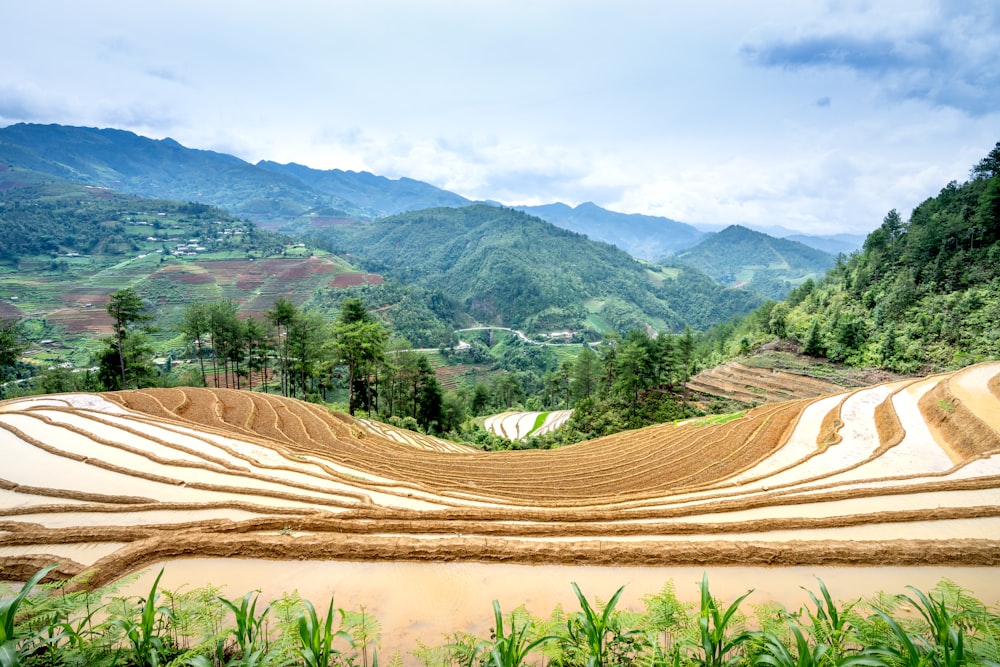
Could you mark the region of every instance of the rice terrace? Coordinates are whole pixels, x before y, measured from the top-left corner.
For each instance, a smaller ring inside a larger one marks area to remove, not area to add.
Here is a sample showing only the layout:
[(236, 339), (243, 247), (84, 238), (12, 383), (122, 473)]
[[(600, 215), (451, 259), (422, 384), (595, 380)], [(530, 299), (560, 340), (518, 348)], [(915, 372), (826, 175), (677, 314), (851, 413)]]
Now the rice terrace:
[[(168, 565), (175, 584), (198, 578), (199, 568), (212, 573), (216, 585), (283, 585), (330, 595), (304, 564), (325, 562), (327, 575), (341, 565), (361, 600), (380, 584), (357, 575), (361, 563), (436, 569), (472, 567), (480, 587), (503, 595), (502, 568), (530, 566), (568, 591), (567, 580), (547, 567), (600, 568), (608, 579), (644, 571), (665, 580), (673, 568), (761, 567), (799, 584), (802, 573), (830, 567), (847, 577), (901, 566), (899, 587), (910, 582), (908, 567), (963, 573), (992, 605), (1000, 545), (1000, 362), (986, 362), (958, 371), (811, 398), (764, 404), (730, 420), (695, 419), (630, 431), (549, 451), (487, 452), (278, 396), (222, 389), (180, 388), (27, 397), (0, 402), (0, 433), (5, 459), (0, 481), (0, 565), (4, 578), (23, 581), (45, 564), (56, 563), (59, 578), (85, 574), (90, 586), (107, 584), (146, 567)], [(283, 566), (300, 578), (277, 577)]]

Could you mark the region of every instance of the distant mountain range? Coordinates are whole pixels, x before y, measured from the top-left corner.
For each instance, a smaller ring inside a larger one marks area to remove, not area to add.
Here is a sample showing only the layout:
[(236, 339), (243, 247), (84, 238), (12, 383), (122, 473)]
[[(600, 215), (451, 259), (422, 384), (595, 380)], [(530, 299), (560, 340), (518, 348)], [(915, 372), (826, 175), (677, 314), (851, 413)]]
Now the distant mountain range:
[(708, 235), (690, 225), (664, 217), (621, 213), (606, 210), (589, 201), (574, 207), (559, 203), (537, 206), (519, 206), (515, 208), (540, 218), (560, 227), (583, 234), (592, 239), (611, 243), (640, 259), (654, 260), (692, 246)]
[[(21, 123), (0, 129), (0, 163), (11, 167), (0, 174), (0, 182), (36, 182), (47, 177), (97, 186), (146, 197), (200, 202), (217, 206), (268, 227), (297, 234), (337, 217), (370, 220), (405, 212), (438, 207), (460, 207), (475, 203), (462, 196), (410, 178), (392, 179), (365, 172), (314, 169), (301, 165), (262, 161), (254, 165), (227, 154), (184, 147), (172, 139), (155, 140), (121, 130)], [(711, 234), (684, 223), (663, 217), (613, 212), (588, 202), (575, 207), (557, 203), (520, 209), (560, 227), (615, 245), (640, 259), (653, 260), (690, 248)], [(798, 234), (794, 240), (828, 252), (849, 252), (859, 247), (864, 238), (845, 235), (818, 237)]]

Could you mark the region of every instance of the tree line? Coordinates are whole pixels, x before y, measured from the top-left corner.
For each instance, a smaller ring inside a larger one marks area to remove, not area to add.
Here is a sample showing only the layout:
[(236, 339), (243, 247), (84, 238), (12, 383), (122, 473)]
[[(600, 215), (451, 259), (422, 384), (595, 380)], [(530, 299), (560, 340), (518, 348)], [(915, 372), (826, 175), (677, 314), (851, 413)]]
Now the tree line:
[[(412, 420), (413, 427), (442, 434), (459, 426), (454, 422), (464, 414), (447, 421), (442, 390), (425, 355), (406, 351), (397, 341), (394, 351), (386, 349), (391, 332), (369, 312), (359, 298), (344, 299), (337, 317), (330, 322), (317, 311), (300, 308), (286, 298), (280, 298), (262, 315), (239, 316), (237, 303), (229, 299), (189, 304), (184, 313), (179, 332), (192, 350), (194, 369), (181, 375), (181, 383), (249, 390), (276, 391), (283, 396), (327, 403), (345, 396), (347, 409), (353, 415), (360, 410), (369, 415)], [(140, 295), (131, 287), (113, 293), (106, 308), (113, 321), (113, 334), (105, 339), (99, 358), (98, 381), (104, 390), (139, 388), (158, 384), (149, 340), (151, 316), (146, 312)]]
[[(527, 343), (512, 335), (470, 334), (471, 345), (441, 349), (450, 362), (475, 364), (490, 369), (478, 379), (445, 391), (427, 354), (412, 349), (408, 341), (397, 337), (356, 298), (345, 298), (333, 320), (281, 297), (263, 314), (240, 315), (237, 303), (229, 299), (189, 304), (176, 331), (188, 349), (181, 357), (168, 356), (157, 366), (151, 339), (156, 330), (142, 297), (133, 287), (113, 292), (106, 307), (113, 324), (96, 357), (98, 371), (68, 378), (68, 371), (44, 373), (39, 386), (44, 391), (133, 389), (174, 383), (279, 393), (283, 396), (343, 406), (353, 415), (358, 413), (398, 425), (495, 448), (513, 446), (489, 436), (469, 419), (513, 408), (533, 410), (575, 409), (575, 415), (561, 435), (520, 443), (516, 446), (553, 446), (698, 413), (683, 388), (703, 354), (700, 337), (688, 329), (681, 335), (662, 334), (653, 336), (637, 328), (623, 337), (611, 333), (601, 344), (583, 345), (577, 354), (560, 362), (552, 348)], [(25, 349), (15, 324), (8, 325), (0, 338), (4, 353), (0, 362), (12, 363)]]

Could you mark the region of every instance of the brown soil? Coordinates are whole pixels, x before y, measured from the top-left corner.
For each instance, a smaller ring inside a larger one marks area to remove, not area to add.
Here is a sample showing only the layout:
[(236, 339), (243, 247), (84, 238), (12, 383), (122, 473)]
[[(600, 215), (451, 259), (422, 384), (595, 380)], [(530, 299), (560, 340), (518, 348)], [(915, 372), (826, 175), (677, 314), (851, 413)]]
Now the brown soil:
[(975, 416), (951, 391), (946, 382), (940, 382), (921, 398), (918, 405), (928, 425), (940, 444), (945, 447), (954, 461), (963, 462), (1000, 452), (1000, 435)]
[(216, 279), (213, 275), (205, 271), (195, 270), (194, 265), (188, 266), (167, 266), (150, 275), (150, 280), (164, 280), (170, 283), (176, 282), (190, 285), (215, 283)]
[(329, 287), (335, 289), (368, 284), (373, 285), (378, 285), (384, 283), (384, 280), (376, 274), (356, 273), (344, 273), (338, 275), (329, 283)]
[(46, 315), (47, 320), (65, 327), (69, 332), (78, 333), (91, 333), (101, 336), (110, 335), (112, 331), (112, 322), (110, 317), (104, 309), (95, 307), (82, 309), (76, 308), (63, 308)]
[(22, 319), (25, 315), (14, 305), (6, 300), (0, 300), (0, 323), (5, 323)]
[(810, 398), (839, 392), (844, 389), (837, 385), (813, 378), (777, 370), (753, 367), (736, 362), (730, 362), (720, 366), (705, 370), (693, 377), (686, 385), (692, 390), (704, 394), (726, 398), (746, 403), (755, 404), (784, 401), (799, 398)]
[(874, 418), (881, 448), (893, 447), (902, 441), (906, 433), (892, 404), (892, 398), (900, 389), (886, 397), (886, 399), (875, 408)]
[[(665, 424), (548, 451), (478, 452), (416, 434), (391, 437), (391, 427), (375, 427), (312, 404), (259, 393), (181, 387), (109, 393), (98, 395), (133, 412), (121, 416), (45, 401), (0, 402), (0, 435), (81, 472), (64, 487), (42, 488), (19, 479), (16, 463), (0, 474), (0, 490), (44, 500), (0, 508), (0, 578), (17, 578), (47, 562), (59, 563), (59, 577), (88, 572), (92, 585), (106, 582), (155, 561), (196, 556), (286, 559), (457, 561), (622, 565), (1000, 565), (1000, 541), (954, 533), (951, 523), (1000, 520), (1000, 508), (979, 494), (1000, 487), (998, 472), (962, 477), (913, 469), (884, 471), (866, 483), (834, 482), (820, 475), (767, 489), (752, 470), (786, 443), (812, 398), (763, 405), (725, 424)], [(920, 403), (922, 414), (961, 465), (1000, 451), (973, 414), (955, 401), (944, 376)], [(928, 524), (940, 526), (941, 539), (852, 540), (851, 528), (894, 525)], [(874, 410), (879, 454), (903, 442), (904, 429), (888, 396)], [(143, 480), (141, 496), (116, 494), (113, 486), (86, 487), (87, 470)], [(77, 545), (125, 544), (92, 564), (46, 554)], [(840, 442), (845, 394), (814, 434), (820, 448)], [(149, 511), (176, 512), (176, 522), (151, 524), (131, 519)], [(255, 518), (237, 521), (203, 514), (212, 509), (240, 510)], [(927, 493), (965, 494), (960, 504), (928, 502)], [(828, 531), (828, 541), (795, 539), (796, 531)], [(93, 444), (73, 451), (65, 448), (82, 438)], [(93, 512), (107, 518), (89, 526), (84, 517)], [(898, 501), (913, 494), (925, 499), (912, 505)], [(65, 518), (50, 528), (44, 521), (54, 515)], [(836, 503), (854, 510), (824, 510)], [(129, 469), (121, 461), (143, 461)]]

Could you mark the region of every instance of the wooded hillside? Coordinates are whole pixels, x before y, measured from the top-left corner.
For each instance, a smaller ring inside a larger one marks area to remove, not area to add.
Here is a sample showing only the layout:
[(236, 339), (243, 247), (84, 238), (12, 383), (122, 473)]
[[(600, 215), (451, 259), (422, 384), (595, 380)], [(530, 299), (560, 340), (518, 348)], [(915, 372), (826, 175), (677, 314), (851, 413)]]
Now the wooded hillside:
[(887, 214), (881, 226), (869, 235), (862, 251), (838, 263), (820, 282), (809, 280), (793, 291), (785, 302), (767, 305), (749, 316), (730, 338), (729, 352), (775, 336), (797, 339), (807, 354), (825, 355), (834, 360), (906, 372), (961, 367), (980, 360), (1000, 358), (1000, 147), (1000, 143), (972, 169), (970, 181), (948, 183), (937, 196), (918, 204), (907, 221), (894, 209)]
[(651, 327), (660, 330), (681, 331), (685, 325), (705, 324), (707, 311), (722, 320), (744, 313), (760, 301), (747, 292), (732, 293), (708, 281), (686, 281), (687, 290), (696, 290), (701, 303), (694, 309), (687, 294), (679, 295), (675, 280), (682, 272), (640, 263), (621, 250), (609, 244), (596, 242), (516, 210), (486, 205), (476, 205), (458, 209), (440, 208), (397, 215), (368, 224), (334, 226), (311, 238), (311, 242), (337, 252), (344, 252), (370, 270), (409, 284), (439, 290), (461, 302), (475, 320), (536, 331), (589, 329), (597, 334)]

